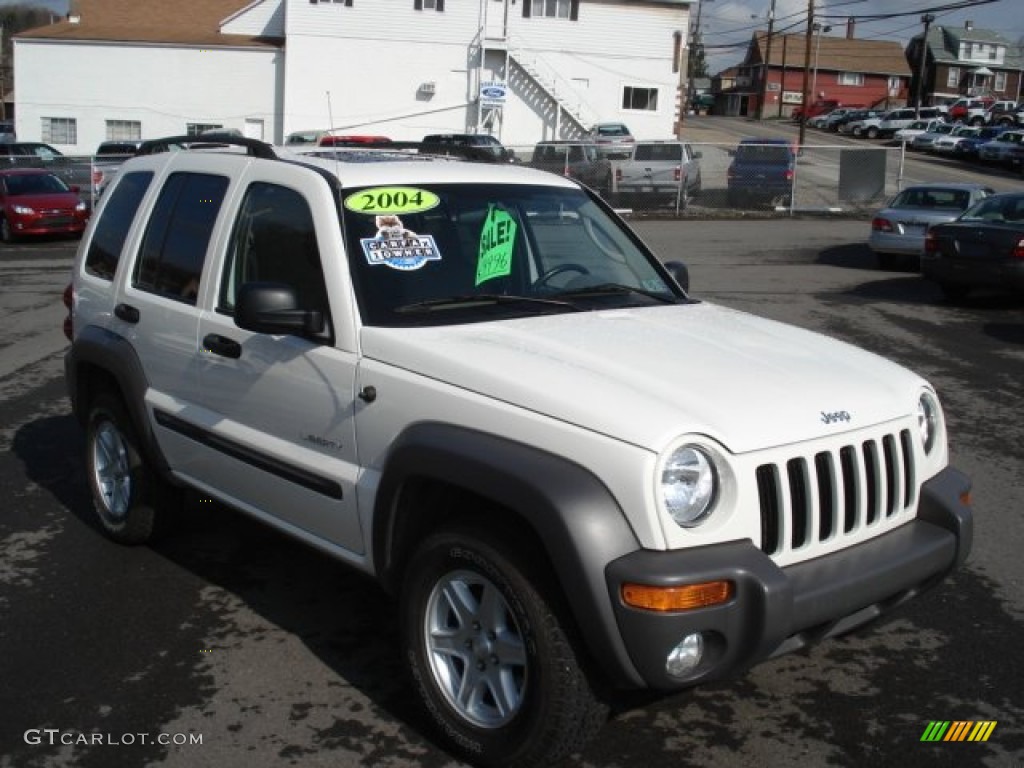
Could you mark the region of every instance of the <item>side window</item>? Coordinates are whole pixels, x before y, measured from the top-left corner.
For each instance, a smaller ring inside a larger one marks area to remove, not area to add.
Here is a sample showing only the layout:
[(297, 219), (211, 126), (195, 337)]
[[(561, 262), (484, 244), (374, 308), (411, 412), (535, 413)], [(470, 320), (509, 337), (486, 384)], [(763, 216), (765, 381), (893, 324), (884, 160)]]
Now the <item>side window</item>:
[(270, 183), (257, 182), (248, 187), (233, 229), (218, 301), (218, 310), (227, 313), (234, 312), (236, 294), (241, 286), (249, 282), (272, 282), (288, 284), (295, 289), (300, 307), (307, 310), (320, 310), (327, 318), (329, 307), (312, 213), (304, 197), (293, 189)]
[(136, 288), (195, 305), (198, 293), (200, 276), (212, 232), (228, 183), (227, 177), (194, 173), (176, 173), (169, 176), (156, 202), (144, 235), (133, 277), (133, 284)]
[(108, 280), (113, 280), (124, 243), (140, 204), (154, 176), (151, 172), (126, 173), (111, 192), (102, 216), (96, 225), (85, 261), (85, 270), (88, 274)]

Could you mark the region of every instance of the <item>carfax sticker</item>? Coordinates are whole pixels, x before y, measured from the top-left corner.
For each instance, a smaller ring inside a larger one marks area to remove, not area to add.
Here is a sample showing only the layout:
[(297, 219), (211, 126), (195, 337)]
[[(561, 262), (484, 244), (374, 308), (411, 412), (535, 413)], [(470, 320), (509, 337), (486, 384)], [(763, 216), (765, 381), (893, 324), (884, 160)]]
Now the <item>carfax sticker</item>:
[(377, 233), (375, 237), (359, 239), (369, 265), (383, 264), (393, 269), (404, 271), (412, 271), (420, 269), (429, 261), (440, 261), (441, 255), (432, 235), (420, 235), (405, 228), (400, 218), (395, 215), (377, 215), (376, 219)]
[(437, 195), (427, 190), (407, 187), (378, 187), (363, 190), (348, 196), (344, 201), (345, 208), (353, 212), (373, 215), (390, 214), (417, 213), (436, 207), (440, 201)]

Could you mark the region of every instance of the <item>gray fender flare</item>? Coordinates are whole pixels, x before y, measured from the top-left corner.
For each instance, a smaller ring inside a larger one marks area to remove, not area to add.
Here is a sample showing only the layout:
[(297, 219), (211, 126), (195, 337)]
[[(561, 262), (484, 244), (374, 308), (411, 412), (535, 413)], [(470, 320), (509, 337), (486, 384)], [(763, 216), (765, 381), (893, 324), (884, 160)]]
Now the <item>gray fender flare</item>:
[(149, 385), (142, 364), (130, 343), (119, 335), (97, 326), (87, 326), (79, 331), (65, 356), (64, 365), (66, 382), (73, 413), (83, 426), (88, 416), (88, 404), (82, 400), (90, 393), (92, 382), (82, 380), (79, 374), (83, 366), (91, 366), (99, 369), (116, 382), (150, 465), (164, 477), (170, 478), (169, 467), (156, 440), (145, 406), (145, 395)]
[(402, 520), (415, 512), (401, 512), (399, 501), (405, 483), (424, 478), (451, 484), (511, 509), (535, 532), (557, 577), (584, 643), (606, 678), (617, 687), (633, 688), (645, 685), (625, 650), (611, 603), (618, 596), (610, 595), (605, 573), (608, 564), (641, 548), (616, 499), (597, 476), (566, 458), (495, 435), (429, 421), (408, 427), (392, 445), (378, 490), (374, 511), (373, 554), (383, 584), (391, 591), (396, 591), (404, 562), (417, 538), (403, 533), (403, 528), (417, 530), (416, 522)]

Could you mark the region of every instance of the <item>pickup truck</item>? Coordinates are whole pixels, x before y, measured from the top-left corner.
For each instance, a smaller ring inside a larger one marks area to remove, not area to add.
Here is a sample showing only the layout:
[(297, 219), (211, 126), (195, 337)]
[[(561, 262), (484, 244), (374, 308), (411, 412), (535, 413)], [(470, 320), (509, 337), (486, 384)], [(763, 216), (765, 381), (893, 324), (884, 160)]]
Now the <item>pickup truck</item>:
[(741, 140), (733, 155), (733, 160), (727, 171), (728, 201), (730, 206), (738, 207), (755, 202), (788, 206), (792, 204), (792, 191), (796, 162), (796, 151), (788, 139), (773, 139), (751, 138)]
[(0, 164), (5, 166), (45, 168), (63, 179), (67, 184), (78, 192), (82, 198), (91, 204), (102, 191), (104, 178), (130, 156), (130, 154), (106, 155), (66, 155), (50, 145), (42, 142), (0, 142)]
[(643, 202), (653, 203), (667, 201), (678, 202), (697, 195), (701, 189), (700, 152), (695, 152), (689, 143), (678, 141), (642, 141), (637, 143), (628, 159), (613, 162), (614, 173), (613, 192), (619, 200), (636, 204)]

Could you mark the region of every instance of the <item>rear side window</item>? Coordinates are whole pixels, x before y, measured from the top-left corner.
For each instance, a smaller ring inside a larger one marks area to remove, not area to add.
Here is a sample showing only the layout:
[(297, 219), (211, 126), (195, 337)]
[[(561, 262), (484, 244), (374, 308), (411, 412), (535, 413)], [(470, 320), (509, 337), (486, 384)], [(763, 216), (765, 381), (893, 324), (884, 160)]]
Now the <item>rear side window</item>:
[(125, 174), (111, 192), (102, 216), (97, 223), (85, 261), (85, 270), (88, 274), (108, 280), (113, 280), (124, 243), (140, 204), (154, 176), (151, 172), (135, 172)]
[(145, 232), (133, 278), (133, 287), (195, 305), (198, 293), (200, 277), (213, 228), (228, 185), (227, 177), (193, 173), (175, 173), (169, 177), (161, 190)]
[(682, 156), (682, 146), (678, 144), (641, 144), (636, 146), (634, 153), (634, 159), (638, 161), (680, 161)]

